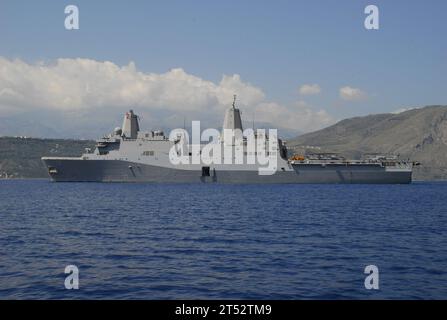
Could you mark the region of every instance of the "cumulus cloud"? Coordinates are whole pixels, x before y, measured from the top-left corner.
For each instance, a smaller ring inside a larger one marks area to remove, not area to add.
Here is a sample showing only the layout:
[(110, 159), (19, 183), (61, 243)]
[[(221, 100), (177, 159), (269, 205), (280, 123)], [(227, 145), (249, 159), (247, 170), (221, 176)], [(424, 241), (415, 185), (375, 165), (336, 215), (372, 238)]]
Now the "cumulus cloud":
[(365, 92), (357, 88), (354, 88), (349, 86), (345, 86), (345, 87), (340, 88), (339, 93), (341, 98), (348, 101), (358, 101), (366, 99), (367, 95)]
[(276, 123), (280, 122), (284, 128), (294, 129), (303, 132), (307, 132), (320, 129), (334, 123), (334, 119), (324, 110), (314, 111), (312, 107), (303, 101), (298, 101), (289, 108), (274, 102), (266, 102), (258, 105), (255, 110), (258, 116), (255, 118), (263, 122), (271, 122)]
[(109, 61), (102, 62), (86, 59), (59, 59), (53, 64), (42, 64), (32, 65), (19, 60), (11, 61), (0, 57), (1, 74), (0, 79), (0, 107), (31, 108), (35, 107), (59, 110), (76, 110), (101, 106), (118, 107), (128, 106), (158, 108), (177, 110), (197, 110), (212, 106), (228, 104), (232, 99), (233, 92), (237, 92), (241, 100), (247, 104), (257, 104), (265, 98), (261, 90), (247, 83), (242, 82), (239, 75), (223, 76), (221, 82), (217, 84), (186, 73), (183, 69), (177, 68), (162, 74), (146, 73), (139, 72), (133, 62), (121, 67)]
[[(315, 112), (308, 106), (301, 105), (287, 107), (274, 102), (267, 101), (264, 92), (259, 88), (242, 80), (239, 75), (223, 75), (221, 81), (216, 83), (188, 73), (180, 68), (173, 69), (165, 73), (147, 73), (139, 71), (133, 62), (123, 66), (107, 61), (97, 61), (89, 59), (58, 59), (52, 62), (31, 64), (18, 59), (12, 60), (0, 57), (0, 116), (23, 114), (24, 117), (41, 112), (62, 118), (70, 113), (71, 126), (76, 126), (76, 121), (86, 121), (91, 111), (102, 111), (95, 121), (111, 121), (111, 117), (107, 118), (106, 113), (120, 114), (131, 107), (154, 123), (166, 126), (176, 125), (168, 122), (176, 118), (178, 123), (186, 114), (189, 120), (210, 120), (220, 124), (225, 109), (232, 103), (234, 93), (238, 95), (238, 107), (249, 114), (256, 112), (256, 120), (265, 121), (275, 126), (299, 130), (305, 127), (310, 128), (308, 122), (320, 127), (328, 123), (329, 116), (324, 112)], [(106, 124), (96, 123), (101, 127)]]
[(321, 91), (321, 89), (319, 85), (317, 84), (303, 84), (299, 89), (300, 96), (301, 95), (316, 95), (320, 93)]

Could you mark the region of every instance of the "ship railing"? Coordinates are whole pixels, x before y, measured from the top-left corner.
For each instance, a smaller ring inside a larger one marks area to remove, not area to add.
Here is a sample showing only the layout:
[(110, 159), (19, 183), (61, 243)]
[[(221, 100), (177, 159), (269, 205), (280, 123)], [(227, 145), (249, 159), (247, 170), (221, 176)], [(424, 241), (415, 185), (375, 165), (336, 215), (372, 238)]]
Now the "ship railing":
[(370, 160), (372, 159), (366, 160), (339, 160), (341, 161), (334, 160), (330, 160), (308, 159), (302, 160), (288, 160), (292, 164), (304, 164), (327, 165), (335, 164), (342, 165), (363, 165), (367, 164), (372, 165), (378, 165), (382, 167), (387, 167), (406, 168), (409, 166), (413, 165), (413, 163), (408, 161), (386, 161)]

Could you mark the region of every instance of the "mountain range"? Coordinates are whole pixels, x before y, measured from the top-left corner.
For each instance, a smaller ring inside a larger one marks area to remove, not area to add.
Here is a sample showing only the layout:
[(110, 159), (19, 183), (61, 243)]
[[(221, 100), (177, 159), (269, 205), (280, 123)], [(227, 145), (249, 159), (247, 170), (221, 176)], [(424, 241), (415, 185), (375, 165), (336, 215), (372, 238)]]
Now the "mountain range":
[(447, 106), (438, 105), (412, 109), (403, 112), (371, 115), (346, 119), (324, 129), (301, 135), (296, 138), (286, 141), (290, 151), (297, 154), (326, 152), (331, 153), (337, 153), (348, 158), (360, 158), (366, 154), (374, 154), (395, 155), (404, 160), (408, 159), (422, 163), (414, 170), (414, 178), (426, 180), (442, 180), (447, 179)]

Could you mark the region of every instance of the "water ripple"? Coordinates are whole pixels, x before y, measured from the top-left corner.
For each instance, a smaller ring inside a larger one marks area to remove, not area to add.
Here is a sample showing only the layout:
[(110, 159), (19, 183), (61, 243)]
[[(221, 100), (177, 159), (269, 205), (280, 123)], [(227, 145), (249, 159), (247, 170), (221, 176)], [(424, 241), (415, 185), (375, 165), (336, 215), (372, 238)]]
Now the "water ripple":
[[(400, 299), (447, 299), (447, 237), (447, 183), (418, 183), (410, 185), (360, 185), (356, 186), (332, 185), (189, 185), (54, 183), (43, 181), (10, 180), (0, 182), (0, 299), (62, 299), (66, 298), (121, 299), (342, 299), (350, 298), (365, 299), (389, 298)], [(370, 263), (380, 268), (380, 291), (365, 291), (363, 268)], [(64, 267), (71, 263), (80, 268), (80, 290), (64, 290)]]

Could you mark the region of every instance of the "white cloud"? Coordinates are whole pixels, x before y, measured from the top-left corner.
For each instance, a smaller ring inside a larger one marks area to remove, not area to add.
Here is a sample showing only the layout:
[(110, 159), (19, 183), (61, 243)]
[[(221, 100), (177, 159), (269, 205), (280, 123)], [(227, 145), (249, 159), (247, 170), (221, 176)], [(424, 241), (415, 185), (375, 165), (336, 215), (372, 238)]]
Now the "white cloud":
[(339, 89), (340, 97), (345, 100), (352, 101), (358, 101), (363, 100), (367, 98), (367, 94), (363, 91), (359, 89), (348, 86), (346, 86)]
[(0, 79), (0, 107), (31, 108), (43, 108), (59, 110), (77, 110), (101, 106), (118, 107), (128, 106), (169, 109), (174, 110), (198, 110), (207, 107), (227, 104), (231, 102), (233, 93), (237, 92), (240, 100), (247, 104), (257, 104), (265, 98), (261, 90), (247, 83), (243, 83), (238, 75), (224, 76), (219, 84), (204, 80), (198, 77), (188, 74), (181, 68), (173, 69), (163, 74), (145, 73), (137, 71), (134, 63), (120, 67), (110, 61), (102, 62), (86, 59), (59, 59), (53, 64), (43, 64), (31, 65), (19, 60), (11, 61), (0, 57), (1, 74)]
[[(221, 123), (225, 109), (232, 103), (234, 93), (238, 96), (237, 102), (243, 113), (251, 114), (256, 112), (256, 121), (265, 121), (275, 126), (299, 130), (313, 126), (320, 127), (326, 125), (330, 117), (323, 111), (314, 112), (310, 107), (301, 105), (286, 107), (274, 102), (267, 101), (264, 92), (259, 88), (242, 80), (239, 75), (224, 75), (219, 83), (215, 83), (187, 73), (180, 67), (161, 74), (139, 72), (133, 62), (121, 67), (109, 61), (102, 62), (89, 59), (58, 59), (51, 63), (42, 63), (30, 64), (18, 59), (12, 60), (0, 57), (0, 116), (16, 115), (21, 114), (25, 117), (40, 113), (61, 119), (69, 118), (70, 127), (80, 126), (93, 117), (90, 112), (101, 112), (94, 120), (102, 123), (94, 123), (98, 127), (107, 125), (119, 114), (131, 107), (149, 122), (169, 127), (176, 125), (186, 116), (188, 120), (208, 120), (217, 124)], [(167, 123), (175, 118), (177, 123)], [(56, 119), (52, 124), (57, 125)]]
[(319, 85), (317, 84), (303, 84), (299, 89), (300, 96), (301, 95), (315, 95), (320, 93), (321, 91), (321, 89)]
[(255, 110), (257, 114), (256, 119), (262, 122), (271, 122), (276, 123), (280, 122), (284, 128), (293, 129), (303, 132), (307, 132), (317, 130), (332, 124), (336, 121), (324, 110), (314, 111), (308, 104), (303, 101), (298, 101), (289, 108), (274, 102), (268, 102), (259, 104)]

